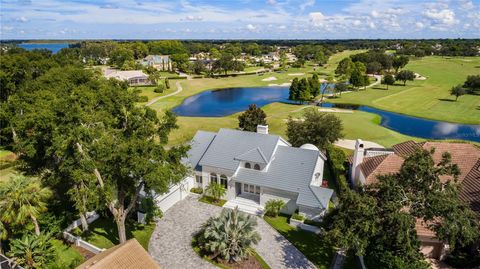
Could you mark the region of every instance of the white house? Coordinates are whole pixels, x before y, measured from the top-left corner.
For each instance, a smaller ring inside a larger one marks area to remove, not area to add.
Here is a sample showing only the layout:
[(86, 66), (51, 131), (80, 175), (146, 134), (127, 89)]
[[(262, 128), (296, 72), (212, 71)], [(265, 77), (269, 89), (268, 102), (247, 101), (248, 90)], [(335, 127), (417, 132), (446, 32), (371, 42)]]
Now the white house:
[(324, 169), (325, 155), (314, 146), (308, 143), (299, 148), (293, 147), (280, 136), (268, 134), (268, 126), (258, 126), (256, 133), (229, 129), (220, 129), (218, 133), (198, 131), (192, 140), (188, 160), (195, 173), (195, 187), (206, 188), (212, 181), (222, 184), (227, 190), (224, 199), (228, 200), (224, 207), (233, 208), (238, 205), (241, 210), (251, 213), (258, 214), (262, 212), (266, 202), (272, 199), (280, 199), (285, 202), (285, 206), (282, 210), (283, 213), (292, 214), (297, 210), (302, 214), (311, 219), (317, 219), (325, 213), (334, 190), (322, 187)]
[(125, 70), (127, 71), (108, 68), (104, 68), (103, 71), (104, 77), (108, 79), (113, 78), (124, 81), (127, 81), (129, 85), (134, 86), (147, 85), (151, 85), (152, 83), (148, 76), (141, 70)]

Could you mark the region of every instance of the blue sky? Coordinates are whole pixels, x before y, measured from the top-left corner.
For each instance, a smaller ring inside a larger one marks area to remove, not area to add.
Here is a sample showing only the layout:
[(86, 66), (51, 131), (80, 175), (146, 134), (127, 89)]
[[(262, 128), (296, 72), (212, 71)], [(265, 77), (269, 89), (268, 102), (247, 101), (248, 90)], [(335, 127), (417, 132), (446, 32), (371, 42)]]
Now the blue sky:
[(112, 1), (102, 0), (0, 0), (0, 35), (2, 39), (108, 39), (112, 38), (125, 39), (337, 39), (360, 38), (480, 38), (480, 0), (443, 0), (439, 1), (403, 0), (254, 0), (193, 0), (187, 1), (129, 0)]

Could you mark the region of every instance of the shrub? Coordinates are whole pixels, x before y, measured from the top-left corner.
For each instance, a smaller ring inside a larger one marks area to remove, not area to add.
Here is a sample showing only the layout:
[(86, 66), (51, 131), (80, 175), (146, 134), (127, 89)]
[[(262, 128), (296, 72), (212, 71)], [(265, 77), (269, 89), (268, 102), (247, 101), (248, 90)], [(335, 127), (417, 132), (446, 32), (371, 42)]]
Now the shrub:
[(163, 93), (165, 89), (165, 85), (163, 84), (159, 84), (154, 90), (155, 93)]
[(202, 194), (203, 193), (203, 189), (200, 187), (193, 187), (195, 188), (191, 188), (190, 191), (190, 192), (198, 194)]
[(148, 101), (148, 97), (146, 96), (138, 96), (137, 101), (138, 102), (147, 102)]
[(273, 199), (268, 201), (267, 201), (265, 205), (265, 215), (269, 216), (274, 217), (278, 216), (279, 213), (282, 208), (284, 207), (285, 203), (284, 201), (278, 199), (274, 200)]
[(145, 223), (149, 223), (153, 222), (156, 218), (160, 218), (163, 216), (163, 212), (161, 210), (155, 202), (155, 200), (151, 197), (146, 197), (140, 201), (140, 205), (141, 209), (145, 212), (146, 216), (145, 217)]
[(212, 217), (204, 224), (198, 240), (199, 245), (203, 250), (229, 262), (239, 262), (248, 255), (253, 244), (257, 244), (261, 240), (260, 235), (254, 230), (257, 223), (254, 217), (239, 211), (237, 207), (234, 210), (224, 209), (218, 217)]
[(165, 78), (165, 87), (168, 89), (170, 89), (170, 85), (169, 80), (168, 78)]
[(303, 215), (296, 213), (294, 213), (291, 218), (296, 220), (303, 221), (305, 220), (305, 217)]

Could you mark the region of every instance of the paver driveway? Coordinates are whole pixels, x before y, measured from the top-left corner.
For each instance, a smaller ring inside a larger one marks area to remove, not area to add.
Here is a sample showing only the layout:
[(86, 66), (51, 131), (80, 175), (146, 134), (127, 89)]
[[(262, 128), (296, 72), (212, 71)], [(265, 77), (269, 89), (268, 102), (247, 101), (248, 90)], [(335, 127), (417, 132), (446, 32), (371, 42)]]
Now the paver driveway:
[[(199, 257), (193, 250), (191, 246), (192, 236), (199, 230), (201, 226), (209, 217), (218, 215), (221, 212), (222, 208), (197, 201), (198, 197), (191, 195), (176, 204), (168, 210), (157, 224), (149, 243), (149, 252), (154, 259), (162, 268), (175, 269), (193, 268), (204, 269), (202, 268), (217, 268)], [(316, 268), (313, 264), (287, 240), (271, 227), (262, 218), (257, 218), (258, 225), (257, 230), (263, 238), (255, 248), (260, 255), (273, 269), (292, 268)]]

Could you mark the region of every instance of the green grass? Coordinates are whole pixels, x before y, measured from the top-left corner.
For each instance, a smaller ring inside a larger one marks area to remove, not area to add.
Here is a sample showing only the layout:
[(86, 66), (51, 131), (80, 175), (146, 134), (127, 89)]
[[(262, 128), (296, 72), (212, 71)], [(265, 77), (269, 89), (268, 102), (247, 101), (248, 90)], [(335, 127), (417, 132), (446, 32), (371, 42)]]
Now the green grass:
[(217, 201), (213, 200), (215, 199), (209, 196), (205, 195), (198, 200), (201, 202), (217, 206), (223, 206), (226, 202), (226, 200), (220, 199)]
[[(98, 247), (107, 249), (115, 245), (119, 244), (118, 233), (117, 227), (113, 219), (101, 218), (89, 225), (89, 231), (81, 235), (82, 239)], [(126, 229), (127, 239), (135, 238), (147, 251), (148, 249), (148, 244), (155, 227), (154, 223), (145, 225), (141, 224), (131, 221), (126, 221)]]
[(461, 96), (456, 103), (455, 98), (448, 93), (452, 86), (463, 83), (468, 75), (480, 74), (480, 57), (452, 57), (446, 58), (434, 56), (430, 56), (419, 59), (412, 59), (405, 69), (411, 70), (428, 78), (424, 80), (409, 81), (405, 87), (402, 83), (389, 87), (389, 90), (385, 90), (385, 86), (381, 85), (362, 91), (344, 94), (339, 98), (328, 100), (335, 103), (345, 103), (366, 105), (385, 110), (426, 118), (445, 121), (472, 124), (480, 124), (480, 95), (467, 95)]
[(57, 255), (56, 261), (46, 268), (74, 268), (82, 263), (84, 259), (82, 255), (78, 251), (71, 247), (65, 244), (61, 241), (57, 239), (53, 239), (52, 242), (54, 248)]
[(334, 256), (334, 250), (332, 246), (326, 242), (321, 236), (305, 231), (296, 229), (288, 224), (288, 217), (283, 215), (276, 217), (271, 217), (265, 216), (264, 219), (268, 223), (288, 240), (312, 262), (318, 267), (316, 268), (324, 269), (329, 268)]

